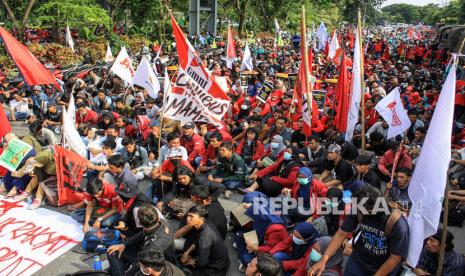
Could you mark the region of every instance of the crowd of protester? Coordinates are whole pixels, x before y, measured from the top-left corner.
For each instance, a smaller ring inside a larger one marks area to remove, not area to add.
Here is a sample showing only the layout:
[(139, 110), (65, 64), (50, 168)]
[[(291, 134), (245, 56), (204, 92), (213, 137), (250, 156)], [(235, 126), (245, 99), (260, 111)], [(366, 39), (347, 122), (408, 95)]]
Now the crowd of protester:
[[(84, 233), (99, 228), (117, 228), (125, 236), (124, 243), (109, 247), (108, 258), (112, 275), (226, 275), (231, 266), (239, 266), (239, 270), (247, 275), (306, 275), (307, 271), (324, 275), (394, 275), (401, 273), (408, 250), (410, 232), (406, 219), (412, 204), (408, 194), (409, 183), (435, 108), (451, 53), (434, 41), (434, 31), (416, 30), (420, 39), (410, 38), (404, 29), (389, 31), (367, 30), (365, 53), (365, 104), (364, 131), (360, 120), (356, 127), (353, 141), (348, 143), (334, 125), (336, 84), (327, 80), (338, 78), (339, 66), (326, 58), (327, 50), (316, 51), (312, 73), (317, 79), (314, 89), (327, 90), (323, 108), (312, 122), (312, 134), (307, 137), (303, 131), (303, 119), (295, 107), (290, 76), (299, 69), (300, 53), (297, 35), (282, 47), (276, 47), (272, 40), (258, 39), (248, 34), (256, 73), (247, 75), (247, 88), (241, 82), (241, 43), (236, 43), (238, 59), (229, 70), (225, 63), (223, 45), (203, 36), (196, 39), (200, 57), (213, 75), (229, 77), (231, 104), (221, 127), (202, 122), (181, 123), (162, 116), (163, 90), (155, 100), (141, 87), (126, 88), (124, 82), (106, 68), (93, 70), (84, 75), (72, 74), (64, 77), (62, 93), (50, 85), (27, 87), (3, 81), (0, 90), (0, 99), (11, 121), (25, 121), (31, 134), (19, 138), (34, 147), (23, 161), (35, 160), (34, 170), (27, 173), (4, 171), (0, 193), (16, 201), (30, 200), (29, 210), (38, 208), (47, 203), (57, 205), (46, 190), (56, 188), (56, 171), (53, 146), (61, 143), (62, 110), (69, 107), (70, 94), (75, 98), (75, 126), (88, 150), (87, 170), (81, 188), (86, 193), (84, 200), (68, 207), (72, 218), (82, 224)], [(456, 88), (452, 157), (449, 173), (451, 187), (449, 215), (456, 226), (461, 226), (465, 217), (465, 127), (465, 70), (460, 66)], [(403, 136), (387, 139), (388, 124), (375, 112), (374, 105), (397, 86), (412, 125)], [(418, 265), (410, 270), (417, 275), (436, 274), (442, 229), (426, 240)], [(448, 232), (443, 275), (464, 275), (465, 258), (454, 251), (454, 236)], [(318, 204), (335, 211), (350, 208), (351, 199), (368, 199), (365, 204), (371, 215), (307, 212)], [(177, 63), (175, 48), (160, 55), (166, 60), (156, 59), (158, 50), (154, 47), (143, 53), (154, 62), (158, 72)], [(233, 213), (225, 212), (221, 200), (239, 201), (250, 221), (245, 223)], [(291, 198), (300, 200), (301, 206), (289, 207), (287, 212), (273, 212), (272, 207), (277, 198), (283, 202)], [(264, 104), (255, 98), (266, 80), (274, 81), (274, 89)], [(385, 198), (390, 208), (397, 210), (390, 215), (373, 211), (378, 198)], [(345, 55), (352, 56), (353, 38), (341, 31), (341, 45)], [(229, 231), (240, 260), (231, 259), (225, 241)], [(2, 139), (4, 150), (16, 135), (10, 132)], [(257, 212), (257, 198), (270, 203)], [(254, 230), (258, 239), (255, 243), (246, 234)], [(366, 136), (366, 151), (361, 151), (363, 132)], [(395, 171), (396, 153), (400, 153)], [(280, 77), (284, 72), (289, 78)]]

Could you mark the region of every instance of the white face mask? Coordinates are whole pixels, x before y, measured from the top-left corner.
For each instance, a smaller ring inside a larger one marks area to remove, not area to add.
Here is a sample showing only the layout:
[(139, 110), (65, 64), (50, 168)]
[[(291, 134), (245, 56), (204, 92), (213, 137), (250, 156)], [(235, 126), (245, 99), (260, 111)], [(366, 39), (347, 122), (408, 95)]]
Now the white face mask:
[(143, 269), (141, 265), (140, 268), (140, 270), (143, 275), (150, 275), (150, 272), (146, 272), (147, 269)]

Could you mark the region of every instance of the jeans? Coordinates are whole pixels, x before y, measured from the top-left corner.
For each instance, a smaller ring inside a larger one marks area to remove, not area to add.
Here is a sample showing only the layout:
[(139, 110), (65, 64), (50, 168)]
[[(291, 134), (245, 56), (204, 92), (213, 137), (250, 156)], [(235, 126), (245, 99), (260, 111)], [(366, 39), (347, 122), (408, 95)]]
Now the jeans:
[(247, 250), (245, 240), (243, 236), (243, 232), (239, 231), (233, 236), (235, 241), (238, 253), (241, 263), (245, 266), (250, 263), (252, 259), (256, 257), (256, 253), (251, 253)]
[(23, 191), (24, 191), (31, 178), (28, 174), (18, 178), (12, 176), (10, 171), (8, 171), (4, 177), (3, 180), (4, 185), (6, 190), (9, 191), (14, 187), (16, 187), (16, 190), (18, 194)]
[(241, 181), (229, 180), (230, 181), (226, 181), (222, 183), (226, 188), (226, 189), (231, 190), (235, 189), (241, 186), (242, 186), (242, 182)]
[[(28, 112), (21, 112), (15, 111), (14, 114), (16, 121), (22, 121), (26, 120), (26, 119), (29, 114)], [(11, 119), (11, 114), (8, 114), (8, 117), (10, 121)]]
[[(116, 224), (121, 218), (121, 214), (117, 213), (101, 221), (101, 228), (109, 228)], [(70, 214), (71, 217), (79, 223), (83, 224), (85, 220), (86, 208), (81, 208), (74, 211)], [(92, 216), (91, 217), (89, 221), (89, 225), (93, 225), (96, 219), (97, 218)]]
[(354, 263), (353, 257), (350, 256), (346, 264), (343, 274), (343, 276), (354, 276), (367, 275), (370, 273), (365, 272), (355, 261)]

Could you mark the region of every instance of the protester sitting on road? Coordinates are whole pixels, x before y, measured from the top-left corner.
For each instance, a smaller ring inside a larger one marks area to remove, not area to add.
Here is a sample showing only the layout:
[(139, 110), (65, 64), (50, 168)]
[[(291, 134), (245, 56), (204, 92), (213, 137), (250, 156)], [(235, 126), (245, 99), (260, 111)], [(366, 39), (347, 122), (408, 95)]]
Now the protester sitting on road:
[[(142, 275), (157, 276), (161, 275), (166, 276), (185, 276), (184, 272), (180, 269), (174, 264), (170, 262), (165, 260), (164, 255), (160, 251), (156, 249), (148, 248), (138, 253), (137, 258), (138, 266)], [(138, 275), (137, 271), (135, 275)]]
[[(418, 263), (414, 271), (415, 275), (434, 275), (438, 270), (439, 254), (441, 246), (442, 236), (444, 230), (440, 228), (436, 234), (428, 238), (421, 253)], [(454, 236), (451, 232), (447, 231), (445, 243), (445, 253), (443, 262), (442, 275), (455, 276), (461, 276), (465, 270), (465, 260), (463, 255), (459, 254), (454, 251)]]
[(282, 276), (282, 268), (279, 262), (275, 259), (268, 253), (261, 253), (250, 262), (245, 272), (245, 276)]
[(190, 248), (185, 251), (181, 257), (181, 262), (187, 270), (195, 276), (208, 275), (226, 276), (230, 264), (230, 260), (228, 254), (228, 250), (216, 227), (208, 220), (208, 213), (204, 206), (196, 205), (189, 209), (187, 216), (187, 225), (195, 229), (197, 234), (197, 237), (194, 244)]
[(139, 270), (137, 263), (137, 256), (138, 252), (150, 249), (160, 252), (168, 262), (175, 262), (173, 238), (173, 234), (165, 221), (160, 219), (156, 208), (152, 206), (147, 205), (139, 208), (137, 212), (138, 220), (142, 227), (142, 231), (140, 231), (136, 234), (127, 238), (123, 244), (113, 245), (108, 248), (108, 258), (112, 275), (128, 275), (124, 273), (132, 274)]
[(123, 209), (123, 203), (121, 199), (115, 191), (115, 187), (113, 185), (106, 183), (102, 183), (102, 181), (97, 178), (89, 179), (86, 185), (86, 192), (84, 202), (85, 207), (77, 209), (69, 215), (78, 222), (83, 224), (83, 232), (85, 233), (91, 229), (91, 227), (95, 229), (104, 228), (109, 228), (117, 224), (121, 217), (120, 213)]
[(324, 166), (324, 170), (320, 177), (320, 179), (328, 188), (333, 187), (343, 186), (347, 184), (347, 182), (351, 180), (354, 174), (350, 164), (346, 160), (342, 158), (341, 153), (342, 149), (340, 145), (336, 144), (332, 144), (328, 146), (327, 153), (327, 160)]

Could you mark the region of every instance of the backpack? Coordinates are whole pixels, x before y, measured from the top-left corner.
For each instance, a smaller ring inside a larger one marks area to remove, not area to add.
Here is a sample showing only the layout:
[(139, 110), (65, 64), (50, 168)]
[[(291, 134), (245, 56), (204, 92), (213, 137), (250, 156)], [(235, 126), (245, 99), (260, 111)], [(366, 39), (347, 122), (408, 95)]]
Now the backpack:
[(82, 242), (82, 248), (86, 251), (91, 252), (102, 253), (106, 253), (109, 246), (121, 243), (120, 232), (116, 230), (112, 229), (96, 229), (98, 230), (93, 229), (84, 234), (84, 238)]

